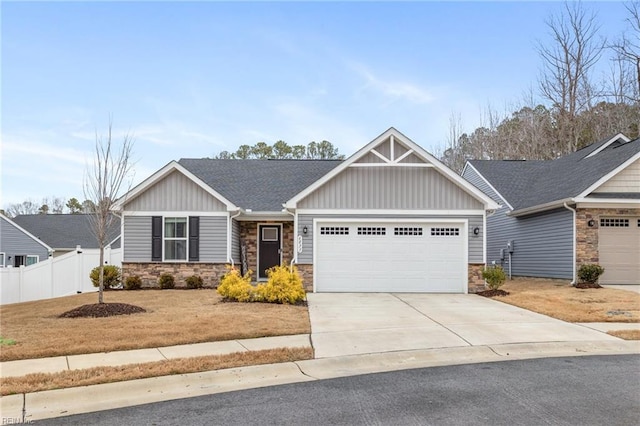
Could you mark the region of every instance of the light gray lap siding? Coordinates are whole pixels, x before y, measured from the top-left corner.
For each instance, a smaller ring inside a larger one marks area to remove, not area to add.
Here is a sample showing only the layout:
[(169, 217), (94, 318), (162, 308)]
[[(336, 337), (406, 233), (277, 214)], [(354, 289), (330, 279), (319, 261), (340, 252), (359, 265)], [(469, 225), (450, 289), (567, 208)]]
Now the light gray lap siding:
[[(514, 252), (512, 256), (512, 274), (516, 276), (529, 276), (571, 279), (573, 274), (573, 216), (571, 211), (563, 208), (532, 216), (516, 218), (507, 215), (510, 209), (504, 206), (487, 218), (487, 263), (495, 262), (503, 266), (507, 272), (509, 267), (507, 254), (504, 261), (500, 261), (500, 249), (506, 249), (507, 240), (514, 240)], [(495, 201), (501, 204), (506, 204), (492, 188), (471, 168), (467, 167), (463, 177), (487, 194)]]
[[(151, 222), (151, 216), (128, 216), (124, 215), (124, 262), (151, 262), (152, 249), (151, 245), (152, 241), (151, 234), (152, 227)], [(206, 262), (223, 263), (227, 262), (227, 253), (226, 249), (227, 245), (227, 216), (200, 216), (200, 234), (199, 238), (200, 252), (200, 262)]]
[(231, 248), (232, 246), (231, 255), (235, 263), (240, 263), (240, 226), (239, 221), (233, 220), (232, 227), (232, 241)]
[(227, 217), (223, 216), (202, 216), (200, 219), (200, 234), (199, 238), (200, 244), (200, 262), (204, 262), (223, 263), (227, 262)]
[[(42, 245), (3, 218), (0, 218), (0, 252), (5, 253), (5, 266), (12, 265), (16, 255), (35, 255), (39, 257), (39, 262), (48, 259), (48, 250)], [(11, 260), (8, 259), (11, 255)]]
[(152, 254), (152, 240), (151, 235), (152, 223), (151, 216), (125, 216), (123, 218), (124, 228), (123, 241), (124, 247), (123, 262), (150, 262)]
[[(298, 218), (298, 235), (302, 236), (303, 242), (303, 248), (302, 252), (298, 254), (298, 263), (303, 264), (309, 264), (313, 263), (313, 219), (333, 219), (337, 218), (342, 219), (346, 222), (351, 221), (356, 221), (360, 219), (380, 219), (380, 221), (401, 219), (408, 221), (421, 219), (440, 220), (444, 222), (454, 219), (468, 219), (468, 263), (483, 263), (483, 247), (482, 236), (484, 231), (482, 228), (483, 217), (479, 215), (455, 216), (417, 215), (401, 215), (390, 217), (387, 215), (342, 215), (338, 216), (334, 215), (316, 215), (301, 214)], [(476, 227), (480, 228), (480, 234), (474, 238), (472, 230)], [(305, 226), (307, 227), (307, 234), (302, 233)]]

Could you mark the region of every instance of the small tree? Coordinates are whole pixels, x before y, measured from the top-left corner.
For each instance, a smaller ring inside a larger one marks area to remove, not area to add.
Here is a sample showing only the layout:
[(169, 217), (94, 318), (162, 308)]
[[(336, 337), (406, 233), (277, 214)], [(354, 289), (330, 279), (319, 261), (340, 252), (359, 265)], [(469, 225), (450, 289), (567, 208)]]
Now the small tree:
[(89, 216), (90, 228), (97, 240), (99, 249), (99, 290), (98, 303), (104, 303), (103, 297), (104, 285), (104, 250), (107, 243), (108, 230), (115, 218), (111, 211), (113, 205), (125, 180), (132, 171), (133, 164), (131, 158), (133, 140), (129, 133), (125, 135), (119, 149), (113, 146), (112, 135), (112, 122), (110, 118), (106, 137), (101, 136), (96, 133), (95, 155), (92, 166), (88, 166), (84, 181), (84, 195), (87, 201), (93, 205), (93, 210)]

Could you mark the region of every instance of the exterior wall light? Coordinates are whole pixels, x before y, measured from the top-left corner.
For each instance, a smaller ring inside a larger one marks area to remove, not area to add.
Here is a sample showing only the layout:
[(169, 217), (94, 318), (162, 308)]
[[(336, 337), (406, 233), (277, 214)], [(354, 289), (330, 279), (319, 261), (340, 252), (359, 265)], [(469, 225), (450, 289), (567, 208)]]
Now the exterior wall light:
[(303, 230), (303, 234), (306, 235), (307, 235), (308, 231), (308, 230), (307, 226), (304, 226), (302, 232)]
[(480, 232), (480, 228), (478, 227), (474, 227), (473, 230), (473, 234), (474, 236), (478, 236)]
[(594, 227), (595, 225), (595, 221), (592, 219), (587, 222), (588, 227)]

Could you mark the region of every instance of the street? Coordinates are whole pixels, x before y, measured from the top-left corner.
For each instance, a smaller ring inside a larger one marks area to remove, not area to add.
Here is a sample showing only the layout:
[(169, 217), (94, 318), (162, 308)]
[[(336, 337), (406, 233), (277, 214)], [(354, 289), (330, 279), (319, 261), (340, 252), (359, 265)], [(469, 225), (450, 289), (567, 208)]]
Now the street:
[(470, 424), (505, 425), (636, 425), (640, 416), (640, 355), (552, 358), (428, 368), (348, 377), (219, 394), (39, 421), (38, 424), (55, 425), (167, 425), (258, 424), (329, 425), (465, 425)]

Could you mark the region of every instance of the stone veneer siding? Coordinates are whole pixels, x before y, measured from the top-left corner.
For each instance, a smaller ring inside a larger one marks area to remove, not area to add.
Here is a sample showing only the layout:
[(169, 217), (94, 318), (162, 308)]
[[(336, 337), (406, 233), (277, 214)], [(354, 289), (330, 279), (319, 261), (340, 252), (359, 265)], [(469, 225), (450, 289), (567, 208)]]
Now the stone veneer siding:
[[(599, 246), (598, 232), (601, 217), (637, 216), (640, 212), (640, 209), (609, 209), (587, 208), (578, 208), (576, 212), (576, 271), (584, 264), (595, 263), (599, 263), (599, 253), (598, 244)], [(594, 227), (588, 227), (588, 221), (593, 219), (595, 223)]]
[(309, 292), (313, 292), (313, 264), (295, 264), (301, 277), (305, 291)]
[(482, 291), (486, 289), (485, 285), (485, 281), (482, 275), (484, 268), (484, 264), (468, 264), (468, 293), (476, 293)]
[[(246, 252), (248, 268), (253, 271), (252, 280), (257, 281), (257, 276), (256, 272), (258, 267), (257, 262), (257, 251), (258, 237), (257, 233), (258, 225), (282, 225), (282, 261), (285, 265), (289, 265), (293, 256), (293, 230), (294, 232), (293, 222), (281, 222), (273, 221), (257, 222), (239, 221), (240, 229), (240, 246), (246, 245)], [(234, 259), (239, 266), (240, 264), (240, 259)]]
[(169, 273), (173, 275), (175, 279), (175, 284), (177, 288), (186, 288), (186, 278), (193, 275), (198, 275), (202, 277), (204, 286), (209, 287), (218, 287), (221, 277), (226, 271), (226, 264), (202, 263), (177, 263), (163, 262), (145, 263), (123, 262), (122, 267), (122, 278), (124, 283), (127, 277), (137, 275), (142, 279), (142, 288), (159, 288), (158, 279), (162, 273)]

